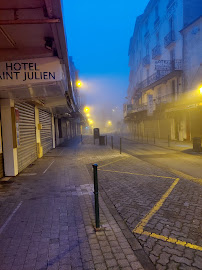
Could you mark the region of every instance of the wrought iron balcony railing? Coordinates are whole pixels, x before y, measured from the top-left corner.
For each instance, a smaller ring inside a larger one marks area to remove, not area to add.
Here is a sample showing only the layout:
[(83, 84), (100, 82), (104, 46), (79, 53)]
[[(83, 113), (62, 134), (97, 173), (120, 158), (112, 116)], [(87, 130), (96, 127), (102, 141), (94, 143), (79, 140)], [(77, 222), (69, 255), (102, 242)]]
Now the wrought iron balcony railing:
[(154, 26), (157, 27), (159, 25), (160, 21), (159, 15), (154, 22)]
[(180, 60), (175, 60), (169, 61), (171, 60), (166, 60), (165, 59), (166, 63), (165, 69), (163, 65), (162, 68), (163, 69), (157, 71), (146, 79), (141, 82), (138, 86), (139, 89), (143, 89), (156, 82), (172, 72), (178, 70), (182, 70), (182, 61)]
[(142, 62), (143, 66), (147, 66), (150, 65), (150, 55), (146, 55), (143, 59)]
[(167, 47), (174, 42), (175, 42), (175, 35), (174, 31), (170, 31), (165, 37), (164, 39), (164, 43), (165, 47)]
[(161, 47), (159, 44), (155, 46), (152, 50), (152, 59), (154, 59), (161, 55)]
[(167, 6), (167, 9), (169, 9), (174, 5), (175, 1), (176, 0), (169, 0), (169, 2)]

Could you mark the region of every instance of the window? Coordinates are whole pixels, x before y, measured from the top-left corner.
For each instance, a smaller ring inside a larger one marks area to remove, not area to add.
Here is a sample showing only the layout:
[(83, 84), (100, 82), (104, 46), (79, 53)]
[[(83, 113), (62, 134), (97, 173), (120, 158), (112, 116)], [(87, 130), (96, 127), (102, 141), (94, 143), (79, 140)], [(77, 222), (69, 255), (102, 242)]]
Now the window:
[(171, 61), (175, 60), (175, 50), (174, 49), (170, 51), (170, 59)]
[(148, 18), (145, 23), (146, 28), (146, 32), (148, 29)]
[(172, 80), (172, 94), (175, 95), (175, 80)]
[(169, 29), (171, 31), (169, 32), (174, 31), (174, 19), (172, 16), (169, 20)]
[(150, 55), (149, 54), (149, 44), (146, 44), (146, 56)]
[(159, 17), (159, 13), (158, 6), (156, 6), (155, 9), (155, 18), (157, 19)]
[(159, 31), (156, 35), (156, 43), (159, 44), (159, 39), (160, 41), (159, 35)]

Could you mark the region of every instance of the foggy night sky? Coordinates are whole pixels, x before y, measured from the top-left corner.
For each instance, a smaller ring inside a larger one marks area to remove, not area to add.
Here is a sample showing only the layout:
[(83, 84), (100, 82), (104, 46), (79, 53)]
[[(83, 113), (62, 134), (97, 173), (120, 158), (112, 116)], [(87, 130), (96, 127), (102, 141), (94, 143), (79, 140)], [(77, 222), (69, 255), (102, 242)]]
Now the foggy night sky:
[(128, 64), (128, 50), (130, 37), (132, 36), (135, 24), (136, 16), (140, 15), (145, 9), (148, 0), (136, 1), (138, 0), (104, 0), (100, 1), (92, 0), (63, 0), (63, 16), (67, 40), (69, 56), (73, 56), (76, 67), (80, 72), (80, 79), (87, 83), (85, 91), (87, 104), (97, 105), (98, 104), (102, 106), (107, 105), (112, 108), (114, 106), (119, 106), (121, 110), (127, 93), (129, 71)]

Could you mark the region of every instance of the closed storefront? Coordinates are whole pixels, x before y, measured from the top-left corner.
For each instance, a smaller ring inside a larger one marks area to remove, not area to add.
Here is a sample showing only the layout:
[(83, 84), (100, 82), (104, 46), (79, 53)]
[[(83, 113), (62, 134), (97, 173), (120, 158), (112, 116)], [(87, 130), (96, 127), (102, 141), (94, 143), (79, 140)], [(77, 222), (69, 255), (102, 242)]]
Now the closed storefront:
[(35, 118), (35, 107), (32, 105), (25, 103), (16, 103), (15, 106), (17, 114), (16, 120), (17, 136), (18, 145), (17, 149), (18, 161), (18, 168), (19, 172), (23, 170), (25, 168), (35, 160), (37, 159), (37, 150), (36, 139)]
[(41, 130), (40, 131), (41, 141), (41, 145), (43, 149), (43, 154), (47, 153), (47, 152), (53, 148), (52, 130), (52, 119), (51, 114), (47, 112), (40, 109), (39, 110), (39, 121), (42, 126)]
[(0, 177), (1, 179), (4, 175), (4, 168), (3, 159), (2, 144), (1, 128), (1, 120), (0, 123)]

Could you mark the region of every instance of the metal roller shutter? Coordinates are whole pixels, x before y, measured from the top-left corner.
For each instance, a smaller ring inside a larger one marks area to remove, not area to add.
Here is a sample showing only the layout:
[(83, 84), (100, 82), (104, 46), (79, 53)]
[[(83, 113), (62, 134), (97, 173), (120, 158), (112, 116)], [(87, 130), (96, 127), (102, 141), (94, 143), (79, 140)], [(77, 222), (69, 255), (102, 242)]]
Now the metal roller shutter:
[(0, 121), (0, 177), (1, 179), (4, 175), (4, 164), (3, 160), (2, 145), (2, 141), (1, 126), (1, 119)]
[(40, 131), (41, 140), (41, 144), (43, 148), (43, 154), (47, 153), (48, 151), (52, 149), (53, 142), (52, 141), (52, 121), (51, 114), (47, 112), (40, 109), (39, 110), (39, 121), (41, 125), (42, 123), (42, 129)]
[(35, 118), (35, 107), (29, 104), (25, 103), (16, 103), (15, 106), (19, 111), (19, 126), (20, 140), (20, 144), (17, 149), (18, 159), (18, 166), (19, 172), (23, 170), (25, 168), (35, 160), (37, 159), (37, 148), (36, 139)]
[(3, 153), (0, 153), (0, 177), (1, 179), (4, 175), (4, 171), (3, 160)]

